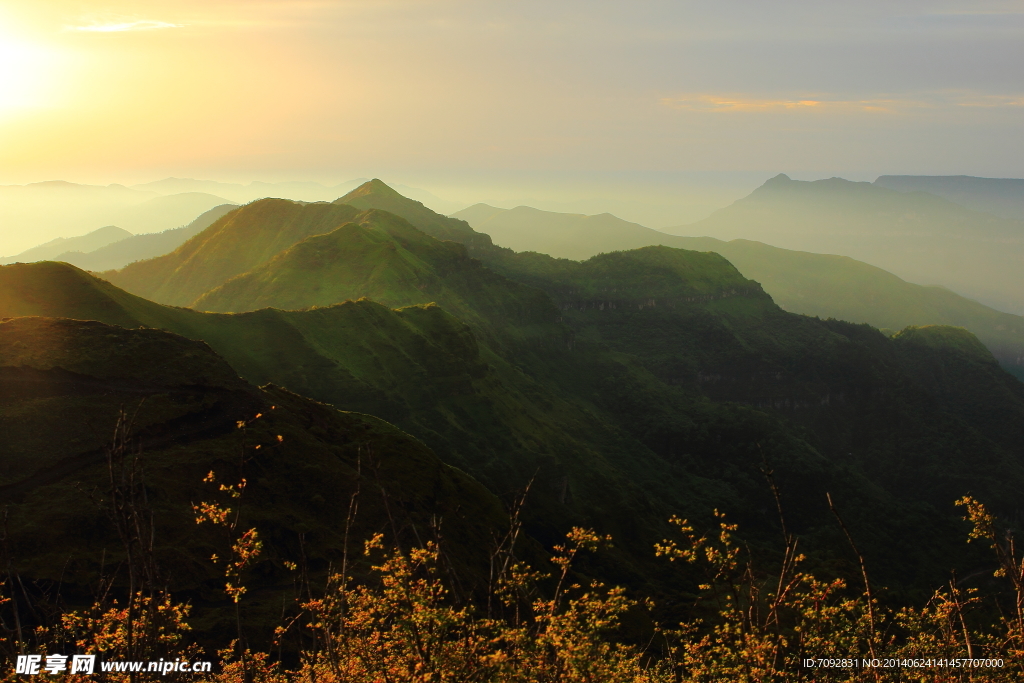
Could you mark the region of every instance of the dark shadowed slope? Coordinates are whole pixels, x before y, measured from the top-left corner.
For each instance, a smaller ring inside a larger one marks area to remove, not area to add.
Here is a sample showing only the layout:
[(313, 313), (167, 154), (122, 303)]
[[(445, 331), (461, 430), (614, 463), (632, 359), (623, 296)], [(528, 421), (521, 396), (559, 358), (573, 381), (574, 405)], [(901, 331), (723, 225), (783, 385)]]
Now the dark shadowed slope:
[(205, 229), (237, 206), (233, 204), (222, 204), (206, 211), (193, 220), (188, 225), (159, 232), (136, 235), (91, 251), (81, 250), (69, 251), (48, 259), (67, 262), (85, 270), (102, 271), (121, 268), (128, 264), (136, 261), (158, 257), (173, 251), (188, 239)]
[(1024, 220), (1024, 179), (986, 178), (967, 176), (898, 176), (884, 175), (874, 181), (875, 185), (902, 192), (923, 191), (946, 199), (972, 210), (984, 212), (1010, 219)]
[(746, 197), (696, 223), (666, 230), (672, 233), (728, 239), (745, 238), (789, 249), (844, 255), (878, 266), (907, 280), (926, 285), (941, 285), (998, 309), (1014, 313), (1024, 313), (1024, 221), (1009, 220), (969, 209), (924, 192), (903, 193), (868, 183), (856, 183), (837, 178), (812, 182), (794, 181), (780, 174)]
[[(437, 520), (444, 519), (446, 555), (468, 591), (486, 582), (488, 542), (508, 525), (500, 503), (476, 481), (443, 463), (423, 444), (385, 422), (366, 415), (342, 412), (270, 385), (260, 390), (244, 381), (205, 344), (159, 330), (129, 330), (96, 322), (30, 317), (0, 320), (0, 433), (4, 434), (0, 494), (5, 510), (5, 559), (34, 593), (59, 585), (59, 598), (74, 605), (91, 604), (97, 580), (115, 576), (115, 592), (127, 585), (125, 575), (116, 576), (125, 554), (106, 505), (110, 485), (106, 447), (110, 447), (121, 410), (129, 412), (131, 440), (140, 455), (148, 509), (154, 516), (158, 576), (182, 599), (203, 605), (197, 634), (206, 645), (223, 646), (234, 632), (235, 609), (223, 591), (223, 568), (209, 561), (212, 554), (226, 555), (222, 530), (196, 526), (192, 504), (221, 498), (216, 485), (249, 481), (242, 498), (221, 502), (240, 510), (242, 530), (255, 526), (265, 547), (245, 581), (250, 591), (241, 609), (252, 637), (266, 639), (280, 621), (282, 596), (293, 590), (294, 575), (284, 563), (300, 563), (316, 583), (344, 557), (346, 533), (355, 574), (365, 572), (360, 542), (384, 528), (402, 544), (414, 544)], [(353, 528), (346, 530), (351, 495), (361, 490)], [(211, 470), (217, 476), (214, 483), (203, 483)]]
[(352, 219), (359, 211), (347, 205), (315, 204), (301, 205), (288, 200), (264, 199), (247, 205), (228, 214), (169, 254), (130, 265), (120, 270), (104, 273), (104, 277), (128, 291), (162, 303), (186, 306), (204, 293), (229, 279), (273, 258), (277, 253), (312, 235), (328, 232)]

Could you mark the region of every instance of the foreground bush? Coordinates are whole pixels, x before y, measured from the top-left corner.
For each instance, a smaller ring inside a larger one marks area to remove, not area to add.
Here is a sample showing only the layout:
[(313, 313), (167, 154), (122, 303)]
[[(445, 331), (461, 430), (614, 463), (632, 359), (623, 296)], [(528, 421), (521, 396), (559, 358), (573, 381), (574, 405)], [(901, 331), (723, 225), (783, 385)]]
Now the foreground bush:
[[(638, 606), (621, 589), (571, 582), (574, 558), (611, 540), (574, 528), (553, 554), (555, 591), (547, 598), (531, 598), (541, 575), (516, 562), (507, 548), (501, 557), (489, 608), (454, 604), (438, 573), (438, 547), (432, 543), (406, 552), (386, 548), (380, 534), (364, 544), (378, 580), (357, 584), (343, 572), (332, 576), (321, 596), (303, 601), (299, 615), (277, 629), (278, 639), (299, 631), (307, 638), (298, 669), (286, 671), (266, 652), (251, 652), (236, 645), (221, 652), (222, 671), (203, 677), (179, 673), (177, 679), (230, 683), (432, 683), (478, 682), (547, 683), (746, 681), (1024, 681), (1024, 568), (1010, 537), (1001, 537), (995, 519), (973, 498), (959, 500), (973, 526), (969, 540), (989, 544), (999, 564), (995, 574), (1011, 583), (1013, 600), (996, 622), (978, 628), (968, 614), (983, 601), (973, 589), (963, 590), (952, 581), (921, 608), (883, 609), (873, 595), (866, 570), (861, 589), (851, 592), (842, 580), (824, 582), (801, 570), (796, 538), (787, 536), (782, 566), (772, 577), (757, 573), (747, 552), (734, 540), (735, 527), (718, 512), (715, 532), (700, 535), (684, 520), (674, 520), (680, 537), (660, 543), (655, 550), (670, 561), (692, 564), (705, 574), (699, 600), (713, 605), (714, 619), (659, 629), (646, 649), (612, 641), (624, 613)], [(59, 625), (16, 636), (7, 624), (6, 650), (13, 656), (16, 652), (85, 651), (109, 656), (197, 658), (197, 651), (185, 642), (187, 607), (174, 603), (167, 594), (137, 595), (125, 605), (99, 605), (89, 612), (64, 614)], [(169, 680), (176, 675), (108, 673), (105, 680)], [(960, 660), (958, 666), (939, 666), (935, 660)]]

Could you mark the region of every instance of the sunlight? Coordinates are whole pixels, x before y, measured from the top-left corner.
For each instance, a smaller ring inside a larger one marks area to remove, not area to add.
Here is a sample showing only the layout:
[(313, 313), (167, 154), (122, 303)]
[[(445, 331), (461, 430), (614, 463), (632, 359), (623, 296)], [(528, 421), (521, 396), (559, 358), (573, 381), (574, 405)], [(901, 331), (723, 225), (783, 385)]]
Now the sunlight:
[(53, 100), (52, 77), (56, 61), (55, 56), (50, 50), (38, 45), (22, 41), (0, 33), (0, 63), (3, 67), (0, 71), (0, 115), (19, 110), (34, 108), (47, 105)]

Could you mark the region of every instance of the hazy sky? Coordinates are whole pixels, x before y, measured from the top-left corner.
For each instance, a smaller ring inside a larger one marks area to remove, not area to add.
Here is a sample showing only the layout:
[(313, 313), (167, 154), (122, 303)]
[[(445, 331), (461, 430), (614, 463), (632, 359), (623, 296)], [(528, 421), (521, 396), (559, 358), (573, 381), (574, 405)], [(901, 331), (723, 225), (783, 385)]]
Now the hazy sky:
[(157, 0), (0, 0), (0, 183), (24, 183), (58, 178), (81, 182), (143, 182), (170, 175), (235, 180), (317, 179), (330, 182), (391, 173), (414, 181), (434, 175), (456, 184), (477, 178), (667, 174), (690, 172), (788, 172), (798, 175), (917, 173), (1024, 177), (1024, 2), (867, 0), (646, 2), (642, 0), (389, 1)]

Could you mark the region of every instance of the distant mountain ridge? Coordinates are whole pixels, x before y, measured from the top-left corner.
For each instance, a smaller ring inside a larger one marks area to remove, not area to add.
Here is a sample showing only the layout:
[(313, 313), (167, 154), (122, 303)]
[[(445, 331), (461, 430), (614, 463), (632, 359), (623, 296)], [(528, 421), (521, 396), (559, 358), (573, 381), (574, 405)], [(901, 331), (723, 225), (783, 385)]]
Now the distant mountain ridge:
[(161, 180), (135, 185), (132, 189), (143, 191), (158, 192), (162, 194), (175, 194), (187, 192), (203, 192), (227, 197), (236, 203), (246, 203), (260, 198), (285, 196), (290, 199), (310, 202), (327, 200), (335, 198), (358, 186), (368, 179), (362, 178), (330, 186), (315, 182), (292, 181), (286, 182), (270, 182), (254, 181), (247, 184), (170, 177)]
[(792, 180), (781, 173), (746, 197), (696, 223), (665, 230), (670, 234), (754, 240), (793, 250), (844, 255), (887, 270), (908, 281), (944, 286), (999, 310), (1019, 314), (1024, 311), (1024, 223), (970, 210), (925, 192), (899, 192), (868, 183), (855, 183), (838, 178), (809, 182)]
[(58, 238), (10, 257), (0, 258), (0, 264), (46, 260), (60, 260), (60, 256), (68, 252), (90, 252), (122, 240), (133, 237), (133, 233), (112, 225), (98, 229), (77, 237), (65, 238)]
[(508, 210), (477, 204), (453, 215), (468, 220), (475, 229), (490, 233), (497, 244), (520, 251), (533, 251), (558, 257), (582, 260), (603, 253), (657, 245), (720, 253), (746, 276), (760, 283), (782, 309), (798, 313), (871, 324), (876, 327), (898, 330), (910, 325), (942, 324), (966, 327), (976, 334), (1011, 372), (1024, 381), (1024, 317), (1001, 312), (942, 288), (912, 284), (886, 271), (848, 257), (784, 249), (749, 240), (724, 241), (715, 238), (675, 236), (606, 215), (592, 217), (544, 212), (526, 207)]
[(187, 225), (155, 233), (138, 234), (90, 251), (77, 250), (65, 252), (49, 258), (49, 260), (64, 261), (86, 270), (101, 271), (121, 268), (133, 262), (159, 256), (171, 252), (188, 239), (206, 228), (222, 216), (236, 208), (234, 204), (224, 204), (208, 210), (196, 218)]
[(985, 212), (1009, 219), (1024, 220), (1024, 179), (998, 178), (987, 178), (968, 176), (930, 176), (884, 175), (874, 180), (875, 185), (902, 192), (922, 191), (942, 197), (972, 210)]

